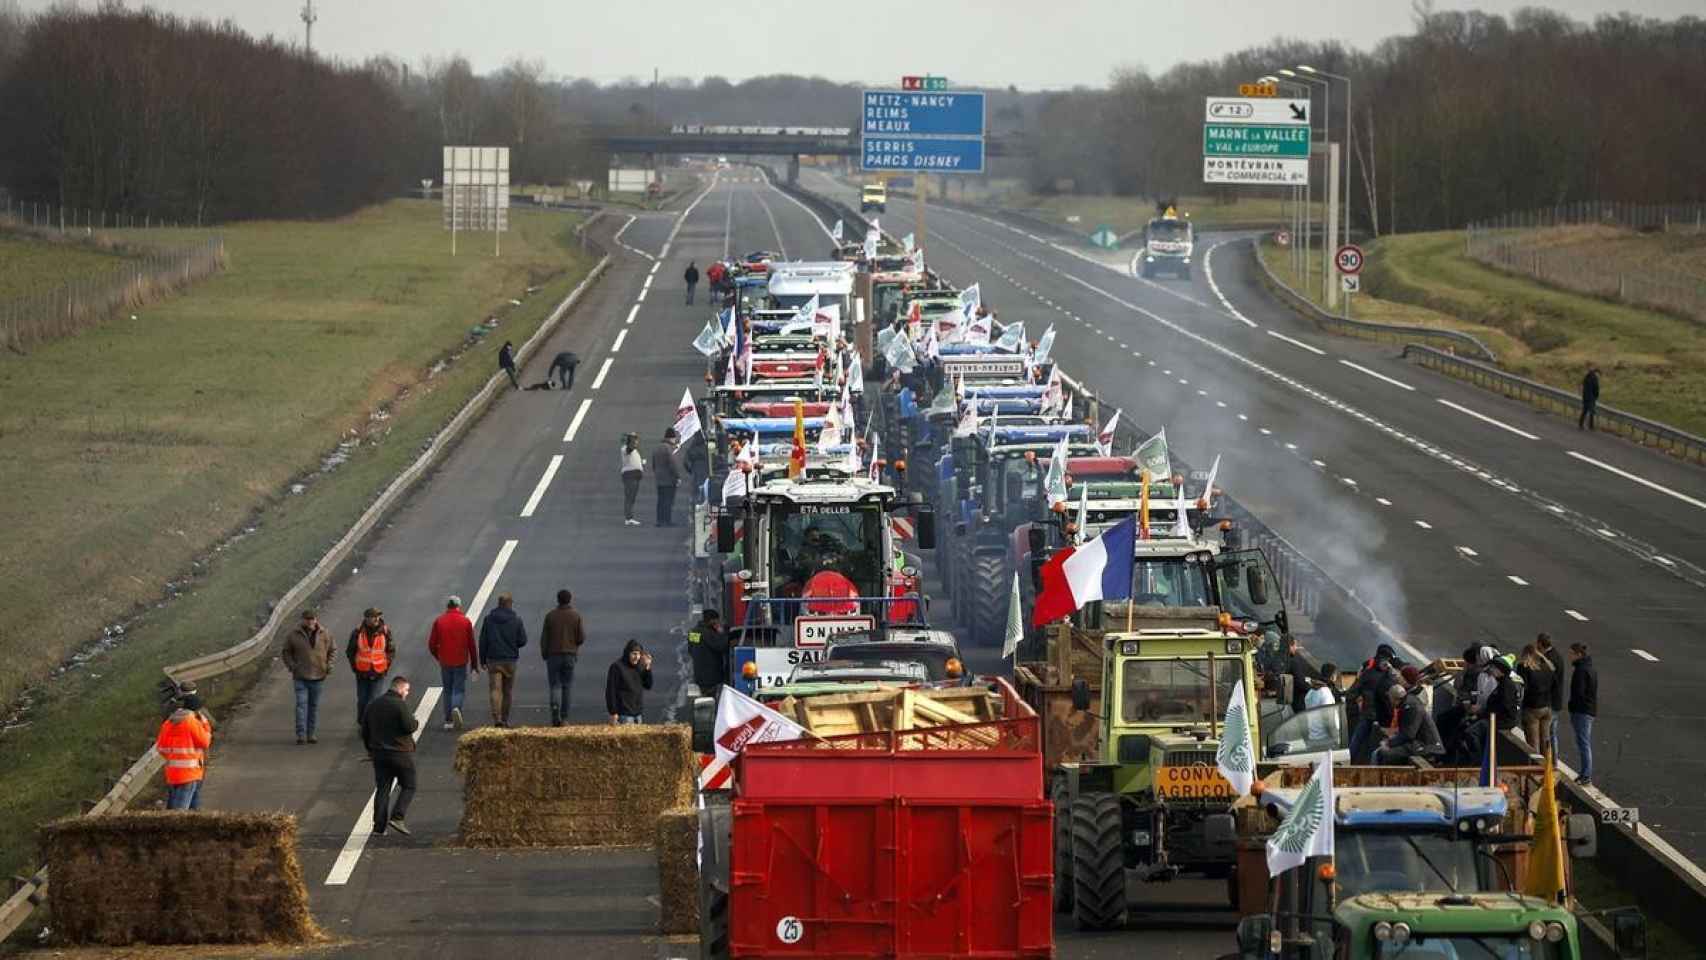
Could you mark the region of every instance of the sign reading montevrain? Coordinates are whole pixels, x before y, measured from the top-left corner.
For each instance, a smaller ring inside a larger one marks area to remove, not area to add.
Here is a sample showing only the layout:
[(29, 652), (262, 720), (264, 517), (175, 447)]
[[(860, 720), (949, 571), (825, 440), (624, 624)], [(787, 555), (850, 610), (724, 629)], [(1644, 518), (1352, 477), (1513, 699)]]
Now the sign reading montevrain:
[(1310, 101), (1255, 97), (1208, 97), (1205, 106), (1203, 137), (1203, 182), (1210, 184), (1294, 185), (1308, 183), (1308, 160), (1311, 148)]
[(937, 89), (867, 90), (862, 93), (861, 168), (866, 171), (899, 171), (949, 173), (981, 173), (984, 168), (985, 99), (983, 93)]

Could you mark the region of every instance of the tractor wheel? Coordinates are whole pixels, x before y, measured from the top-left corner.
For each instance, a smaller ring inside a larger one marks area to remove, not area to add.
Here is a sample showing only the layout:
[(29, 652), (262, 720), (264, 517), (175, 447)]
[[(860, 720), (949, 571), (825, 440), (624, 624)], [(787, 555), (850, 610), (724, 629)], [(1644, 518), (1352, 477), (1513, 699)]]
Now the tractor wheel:
[(1002, 646), (1010, 585), (1003, 577), (1006, 565), (1003, 557), (994, 553), (975, 556), (969, 572), (970, 582), (969, 598), (971, 609), (971, 636), (973, 645), (997, 647)]
[(1074, 897), (1073, 912), (1077, 927), (1083, 930), (1106, 930), (1120, 927), (1127, 911), (1121, 809), (1118, 795), (1110, 793), (1081, 794), (1071, 806), (1072, 862)]
[(1050, 792), (1054, 811), (1053, 830), (1054, 906), (1057, 913), (1072, 913), (1074, 898), (1073, 893), (1071, 808), (1071, 798), (1064, 780), (1059, 780)]

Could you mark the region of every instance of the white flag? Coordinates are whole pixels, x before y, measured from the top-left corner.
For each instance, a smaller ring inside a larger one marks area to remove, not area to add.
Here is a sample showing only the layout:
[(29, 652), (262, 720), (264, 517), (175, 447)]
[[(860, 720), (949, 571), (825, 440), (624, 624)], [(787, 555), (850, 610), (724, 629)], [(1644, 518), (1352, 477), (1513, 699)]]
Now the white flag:
[(1039, 340), (1038, 345), (1032, 359), (1032, 364), (1039, 367), (1049, 362), (1056, 331), (1052, 323)]
[(938, 325), (934, 322), (928, 323), (921, 350), (924, 356), (929, 359), (938, 359), (940, 355), (940, 342), (938, 334)]
[(1098, 437), (1098, 445), (1102, 456), (1112, 456), (1112, 446), (1115, 434), (1115, 429), (1121, 414), (1120, 409), (1116, 409), (1115, 414), (1102, 429)]
[(837, 243), (842, 242), (844, 229), (844, 224), (842, 220), (837, 219), (834, 224), (830, 232), (832, 239)]
[(1051, 456), (1051, 460), (1045, 482), (1045, 490), (1050, 506), (1067, 500), (1067, 492), (1065, 477), (1068, 454), (1067, 437), (1061, 436)]
[(1220, 463), (1220, 455), (1217, 454), (1211, 466), (1203, 493), (1200, 498), (1203, 503), (1203, 510), (1211, 508), (1214, 492), (1214, 487)]
[(1300, 792), (1288, 816), (1270, 837), (1267, 843), (1267, 862), (1270, 876), (1277, 876), (1287, 870), (1302, 865), (1310, 857), (1333, 857), (1335, 852), (1335, 804), (1331, 753), (1327, 752), (1323, 757), (1309, 781)]
[(854, 437), (849, 443), (846, 458), (846, 470), (849, 477), (857, 477), (862, 469), (858, 451), (858, 441)]
[(908, 338), (904, 336), (895, 336), (890, 341), (884, 353), (886, 359), (890, 367), (903, 373), (911, 372), (916, 367), (916, 355)]
[(1050, 377), (1045, 386), (1042, 408), (1045, 414), (1057, 414), (1064, 408), (1065, 400), (1060, 370), (1057, 366), (1051, 369)]
[(816, 314), (819, 309), (819, 296), (815, 293), (811, 299), (797, 309), (795, 313), (780, 329), (780, 334), (794, 334), (814, 331)]
[(815, 307), (812, 315), (812, 330), (813, 336), (822, 338), (833, 344), (841, 334), (841, 306), (837, 303), (833, 303), (826, 306)]
[(1016, 656), (1019, 644), (1024, 639), (1024, 620), (1021, 605), (1019, 576), (1015, 570), (1011, 586), (1010, 599), (1002, 655), (1004, 659)]
[(862, 394), (863, 390), (863, 381), (862, 362), (858, 354), (854, 353), (851, 358), (848, 374), (848, 386), (851, 393)]
[(695, 338), (692, 343), (693, 347), (707, 357), (712, 357), (720, 353), (724, 346), (722, 336), (722, 331), (715, 317), (708, 319), (705, 326)]
[(912, 272), (923, 274), (925, 271), (924, 255), (922, 247), (917, 247), (912, 251), (910, 268)]
[(674, 426), (678, 439), (678, 443), (684, 444), (693, 436), (701, 432), (701, 423), (696, 406), (690, 394), (690, 390), (684, 389), (684, 393), (678, 408), (677, 416)]
[(843, 426), (839, 404), (830, 404), (824, 416), (824, 423), (820, 432), (817, 446), (819, 453), (827, 455), (832, 447), (840, 441), (841, 431)]
[(1139, 467), (1149, 472), (1151, 482), (1169, 481), (1172, 475), (1164, 426), (1158, 433), (1138, 446), (1134, 455), (1138, 461)]
[(1176, 492), (1176, 514), (1173, 532), (1174, 537), (1180, 539), (1189, 539), (1192, 533), (1189, 521), (1188, 511), (1191, 503), (1186, 496), (1184, 486), (1181, 482)]
[(1077, 517), (1077, 533), (1074, 538), (1074, 544), (1082, 543), (1087, 534), (1088, 494), (1089, 486), (1088, 481), (1080, 484), (1081, 492), (1081, 497)]
[(905, 253), (909, 255), (913, 253), (915, 248), (915, 235), (910, 232), (903, 237), (903, 245)]
[(869, 223), (870, 230), (880, 236), (881, 232), (880, 222), (879, 218), (872, 218)]
[(964, 341), (973, 344), (989, 344), (992, 324), (992, 318), (986, 313), (974, 319), (965, 329)]
[(1238, 796), (1248, 795), (1254, 776), (1254, 752), (1242, 677), (1235, 684), (1225, 709), (1220, 741), (1216, 755), (1217, 766), (1221, 775), (1227, 779)]
[(722, 488), (722, 504), (726, 506), (732, 497), (744, 497), (747, 492), (747, 479), (749, 475), (737, 465), (729, 473)]
[(716, 719), (713, 731), (714, 762), (700, 771), (700, 784), (704, 787), (727, 781), (725, 769), (746, 746), (751, 744), (794, 740), (810, 735), (806, 729), (785, 716), (726, 684), (719, 690)]
[(1025, 344), (1025, 330), (1022, 320), (1009, 325), (1005, 328), (995, 344), (998, 349), (1014, 352), (1020, 352)]
[(868, 230), (864, 242), (863, 253), (867, 260), (872, 260), (876, 258), (878, 254), (878, 248), (880, 240), (880, 233), (878, 229), (873, 229)]
[(954, 437), (964, 437), (976, 435), (979, 423), (977, 408), (977, 402), (975, 397), (968, 401), (954, 432)]
[(881, 460), (880, 435), (872, 434), (871, 461), (869, 465), (869, 479), (873, 482), (881, 482)]

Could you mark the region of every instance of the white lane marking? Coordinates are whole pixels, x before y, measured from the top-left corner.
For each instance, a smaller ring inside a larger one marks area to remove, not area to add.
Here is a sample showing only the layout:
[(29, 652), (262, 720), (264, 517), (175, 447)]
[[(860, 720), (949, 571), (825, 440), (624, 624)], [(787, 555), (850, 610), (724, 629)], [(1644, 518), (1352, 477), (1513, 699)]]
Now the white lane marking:
[(1236, 416), (1242, 421), (1248, 421), (1248, 417), (1245, 413), (1241, 413)]
[(520, 518), (528, 518), (533, 515), (555, 475), (564, 460), (563, 455), (557, 454), (552, 456), (543, 474), (523, 508), (520, 514)]
[(1417, 519), (1414, 522), (1417, 526), (1423, 529), (1432, 529), (1432, 525), (1424, 520)]
[(1614, 466), (1568, 449), (1566, 453), (1571, 457), (1590, 464), (1702, 509), (1706, 509), (1706, 502), (1676, 491)]
[(625, 321), (625, 324), (632, 324), (640, 308), (639, 304), (635, 304), (632, 308)]
[(1618, 534), (1616, 532), (1602, 527), (1597, 529), (1595, 532), (1602, 536), (1609, 538), (1615, 538)]
[(1506, 431), (1530, 440), (1539, 440), (1538, 436), (1504, 423), (1496, 419), (1442, 398), (1436, 398), (1439, 403), (1455, 410), (1500, 428)]
[(786, 260), (790, 259), (777, 222), (771, 209), (759, 194), (753, 192), (752, 197), (757, 200), (763, 210), (772, 227), (773, 232), (777, 239), (778, 247), (783, 259)]
[(1642, 649), (1632, 647), (1631, 652), (1645, 660), (1651, 662), (1659, 662), (1661, 659)]
[(1317, 459), (1313, 459), (1309, 462), (1314, 466), (1318, 468), (1324, 468), (1326, 465), (1324, 461)]
[(564, 443), (573, 442), (593, 402), (592, 398), (584, 398), (581, 403), (562, 439)]
[(1217, 407), (1222, 408), (1226, 408), (1227, 404), (1223, 401), (1216, 401)]
[(1590, 618), (1573, 609), (1566, 609), (1564, 612), (1572, 618), (1580, 622), (1589, 622)]
[(1234, 307), (1219, 287), (1215, 279), (1212, 267), (1212, 257), (1215, 251), (1228, 241), (1222, 241), (1211, 246), (1204, 255), (1202, 264), (1204, 275), (1211, 290), (1222, 305), (1232, 316), (1241, 321), (1250, 328), (1258, 328), (1257, 324), (1246, 317)]
[(1266, 333), (1271, 336), (1320, 356), (1325, 356), (1327, 352), (1313, 346), (1272, 330), (1267, 330)]
[(1507, 580), (1508, 580), (1515, 585), (1525, 587), (1529, 585), (1528, 581), (1519, 576), (1513, 575), (1507, 575)]
[(1655, 562), (1668, 567), (1674, 567), (1674, 561), (1666, 557), (1659, 555), (1653, 555), (1650, 559)]
[(1466, 546), (1457, 546), (1456, 548), (1458, 552), (1468, 557), (1477, 557), (1478, 553), (1473, 548)]
[(1294, 443), (1288, 442), (1284, 444), (1284, 445), (1287, 450), (1296, 451), (1298, 446)]
[(1390, 500), (1383, 497), (1376, 497), (1376, 500), (1380, 505), (1389, 507), (1393, 504)]
[(618, 335), (614, 341), (611, 350), (612, 353), (618, 353), (625, 342), (625, 338), (629, 330), (626, 327), (619, 331)]
[(1196, 393), (1200, 396), (1206, 397), (1208, 395), (1206, 390), (1199, 389)]
[(760, 171), (760, 180), (772, 189), (807, 213), (818, 225), (826, 237), (834, 238), (830, 229), (819, 216), (801, 201), (771, 184), (767, 175)]
[(608, 372), (613, 364), (613, 358), (606, 357), (590, 388), (595, 391), (600, 389)]
[(1358, 486), (1357, 482), (1355, 479), (1348, 477), (1342, 477), (1341, 480), (1345, 485), (1354, 487)]
[(636, 298), (636, 305), (644, 301), (648, 292), (648, 288), (642, 288), (639, 292)]
[(661, 261), (657, 262), (654, 262), (650, 269), (649, 273), (655, 275), (656, 272), (661, 265)]
[(1259, 428), (1260, 433), (1265, 436), (1271, 435), (1272, 431), (1270, 429), (1263, 427)]
[(1338, 361), (1343, 365), (1406, 390), (1414, 392), (1415, 388), (1403, 382), (1344, 359)]
[(658, 257), (660, 261), (663, 258), (667, 257), (670, 245), (667, 241), (660, 250)]
[[(347, 883), (372, 833), (373, 807), (378, 794), (376, 789), (370, 792), (367, 802), (358, 814), (356, 822), (324, 882), (327, 886), (339, 886)], [(414, 713), (417, 726), (412, 738), (418, 741), (440, 697), (443, 687), (433, 686), (426, 689)]]
[(464, 609), (472, 612), (473, 619), (478, 620), (487, 600), (493, 592), (519, 541), (514, 539), (505, 541), (474, 597), (472, 604)]
[(653, 274), (648, 274), (643, 283), (642, 288), (644, 290), (648, 290), (653, 282), (654, 276)]

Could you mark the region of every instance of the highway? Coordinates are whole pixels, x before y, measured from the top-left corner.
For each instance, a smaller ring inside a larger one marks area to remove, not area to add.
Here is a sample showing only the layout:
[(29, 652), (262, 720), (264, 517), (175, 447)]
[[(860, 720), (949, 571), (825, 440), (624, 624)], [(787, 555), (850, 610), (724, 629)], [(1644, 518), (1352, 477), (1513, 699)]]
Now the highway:
[[(1406, 657), (1458, 656), (1468, 644), (1492, 643), (1514, 653), (1543, 629), (1563, 648), (1578, 640), (1591, 644), (1602, 677), (1594, 782), (1621, 804), (1641, 807), (1643, 821), (1697, 862), (1706, 856), (1706, 803), (1697, 787), (1706, 773), (1706, 742), (1677, 734), (1706, 720), (1698, 695), (1706, 680), (1694, 643), (1706, 628), (1706, 473), (1608, 435), (1577, 432), (1575, 425), (1408, 364), (1394, 347), (1321, 334), (1262, 291), (1246, 236), (1209, 234), (1198, 239), (1208, 263), (1189, 280), (1141, 280), (1090, 258), (1089, 248), (985, 216), (931, 205), (927, 208), (926, 260), (959, 284), (977, 281), (1004, 323), (1022, 319), (1032, 340), (1051, 322), (1061, 331), (1055, 352), (1066, 368), (1151, 433), (1165, 426), (1173, 450), (1196, 467), (1224, 455), (1220, 484), (1374, 609), (1386, 630), (1361, 637), (1311, 637), (1311, 652), (1344, 665), (1365, 659), (1379, 640), (1397, 637)], [(854, 189), (809, 169), (801, 185), (856, 206)], [(912, 231), (917, 213), (909, 201), (891, 199), (883, 225), (896, 235)], [(1565, 727), (1561, 757), (1574, 764), (1575, 748)]]
[[(245, 709), (219, 729), (203, 798), (209, 808), (291, 812), (300, 818), (300, 852), (317, 919), (338, 942), (326, 950), (332, 955), (452, 958), (529, 957), (649, 958), (697, 956), (697, 939), (656, 937), (656, 876), (650, 851), (498, 852), (453, 847), (461, 807), (460, 784), (451, 767), (456, 734), (443, 732), (438, 672), (425, 647), (427, 628), (448, 594), (460, 594), (472, 613), (488, 611), (498, 593), (510, 591), (534, 641), (520, 662), (512, 722), (539, 726), (549, 721), (544, 672), (536, 651), (538, 626), (559, 588), (572, 589), (590, 635), (574, 680), (571, 722), (601, 722), (603, 673), (628, 637), (637, 637), (656, 654), (656, 686), (647, 705), (648, 721), (673, 718), (687, 672), (682, 629), (691, 621), (686, 528), (652, 526), (654, 497), (648, 477), (637, 508), (641, 527), (623, 526), (616, 450), (623, 432), (639, 431), (647, 457), (672, 419), (682, 387), (700, 385), (704, 364), (688, 343), (705, 320), (705, 305), (685, 306), (681, 274), (687, 263), (763, 248), (810, 260), (827, 256), (824, 225), (752, 170), (735, 168), (680, 204), (691, 211), (608, 216), (593, 229), (614, 255), (611, 269), (523, 370), (523, 383), (538, 381), (558, 350), (575, 350), (583, 360), (572, 391), (507, 393), (374, 541), (319, 612), (341, 651), (337, 671), (326, 686), (318, 745), (294, 745), (291, 682), (281, 665), (258, 685)], [(419, 738), (420, 791), (409, 814), (413, 837), (367, 836), (373, 783), (354, 724), (353, 683), (341, 659), (342, 643), (366, 606), (382, 607), (398, 641), (397, 672), (414, 678), (416, 714), (427, 718)], [(1217, 909), (1224, 885), (1198, 881), (1165, 887), (1144, 922), (1184, 928), (1085, 937), (1061, 931), (1061, 958), (1127, 957), (1140, 936), (1146, 956), (1209, 957), (1229, 951), (1231, 914)], [(465, 712), (470, 725), (489, 721), (484, 675), (471, 681)], [(994, 656), (985, 654), (973, 666), (994, 668)], [(677, 502), (677, 521), (686, 514), (684, 494)]]

